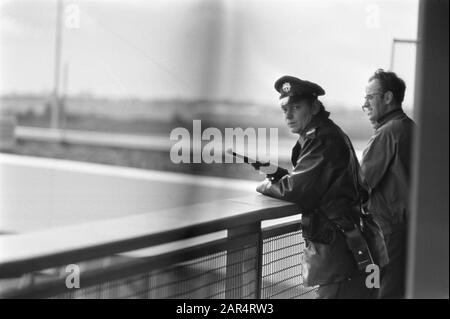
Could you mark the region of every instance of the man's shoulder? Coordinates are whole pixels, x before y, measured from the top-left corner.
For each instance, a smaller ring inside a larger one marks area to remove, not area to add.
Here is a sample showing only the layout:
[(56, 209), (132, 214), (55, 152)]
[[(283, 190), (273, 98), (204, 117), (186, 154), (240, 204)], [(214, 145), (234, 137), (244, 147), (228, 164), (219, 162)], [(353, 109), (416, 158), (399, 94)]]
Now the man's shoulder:
[(413, 120), (405, 115), (400, 117), (392, 119), (377, 129), (376, 133), (381, 137), (394, 137), (400, 135), (411, 134), (415, 128), (415, 124)]
[(332, 121), (331, 120), (324, 125), (317, 127), (315, 134), (315, 138), (327, 149), (333, 152), (347, 151), (347, 148), (344, 135), (345, 134), (341, 128)]
[(345, 134), (341, 128), (331, 120), (330, 120), (318, 127), (316, 131), (319, 138), (332, 139), (338, 139), (343, 141), (343, 134)]

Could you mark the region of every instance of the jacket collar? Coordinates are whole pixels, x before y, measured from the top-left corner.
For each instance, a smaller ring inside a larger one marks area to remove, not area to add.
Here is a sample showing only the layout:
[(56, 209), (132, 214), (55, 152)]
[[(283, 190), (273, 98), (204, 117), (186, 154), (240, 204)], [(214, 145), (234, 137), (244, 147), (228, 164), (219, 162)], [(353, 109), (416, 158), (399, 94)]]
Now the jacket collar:
[(310, 122), (300, 134), (296, 144), (299, 144), (299, 147), (303, 147), (303, 146), (307, 139), (314, 137), (316, 134), (316, 129), (324, 122), (328, 120), (330, 113), (322, 109), (321, 111), (312, 118)]
[(396, 109), (389, 112), (383, 115), (377, 122), (375, 126), (375, 129), (377, 129), (393, 119), (398, 118), (406, 114), (404, 112), (400, 107), (400, 109)]
[(329, 118), (330, 114), (329, 112), (322, 109), (321, 111), (312, 118), (310, 122), (300, 134), (300, 138), (305, 139), (309, 133), (317, 128), (318, 126)]

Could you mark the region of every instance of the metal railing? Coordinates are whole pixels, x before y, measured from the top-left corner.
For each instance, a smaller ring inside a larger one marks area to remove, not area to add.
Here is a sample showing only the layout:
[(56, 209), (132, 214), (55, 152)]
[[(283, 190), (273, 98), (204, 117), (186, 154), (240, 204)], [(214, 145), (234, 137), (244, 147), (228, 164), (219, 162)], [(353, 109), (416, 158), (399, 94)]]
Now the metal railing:
[[(181, 298), (185, 299), (200, 298), (262, 299), (275, 298), (310, 298), (314, 296), (314, 288), (304, 287), (302, 276), (302, 241), (299, 220), (287, 222), (274, 222), (268, 227), (262, 225), (264, 221), (298, 214), (296, 205), (259, 195), (249, 197), (212, 202), (162, 211), (156, 213), (49, 230), (19, 235), (7, 235), (0, 237), (0, 247), (6, 248), (0, 255), (0, 297), (5, 298)], [(66, 284), (69, 277), (65, 267), (75, 264), (80, 271), (79, 278), (80, 288), (68, 288)]]

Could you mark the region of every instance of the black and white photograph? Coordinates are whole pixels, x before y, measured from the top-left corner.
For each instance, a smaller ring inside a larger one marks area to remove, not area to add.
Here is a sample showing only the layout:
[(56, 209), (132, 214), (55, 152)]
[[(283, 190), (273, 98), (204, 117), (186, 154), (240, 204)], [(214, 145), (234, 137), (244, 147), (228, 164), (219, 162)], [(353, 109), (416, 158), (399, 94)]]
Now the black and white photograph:
[(278, 315), (314, 299), (449, 299), (449, 1), (441, 0), (0, 0), (0, 299), (157, 299), (171, 302), (157, 308), (167, 316), (216, 318), (245, 315), (261, 318)]

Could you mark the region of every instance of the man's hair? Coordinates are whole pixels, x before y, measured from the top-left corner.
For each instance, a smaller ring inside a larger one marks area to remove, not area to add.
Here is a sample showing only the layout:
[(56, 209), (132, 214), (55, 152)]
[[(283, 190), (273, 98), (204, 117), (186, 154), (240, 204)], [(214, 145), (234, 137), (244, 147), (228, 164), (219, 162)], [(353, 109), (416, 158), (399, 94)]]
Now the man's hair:
[(319, 108), (319, 112), (322, 111), (326, 111), (324, 106), (322, 102), (315, 97), (294, 96), (289, 96), (284, 98), (281, 100), (287, 99), (288, 103), (291, 104), (300, 103), (298, 102), (304, 101), (308, 103), (310, 108), (311, 107), (318, 106)]
[(322, 111), (326, 111), (324, 106), (322, 102), (320, 100), (316, 99), (314, 99), (312, 103), (313, 106), (317, 105), (319, 108), (319, 112)]
[(308, 97), (302, 96), (292, 96), (287, 98), (289, 98), (289, 104), (293, 104), (298, 103), (302, 101), (305, 101), (311, 106), (319, 105), (320, 109), (324, 109), (324, 107), (321, 101), (316, 98), (318, 97), (312, 97), (306, 96)]
[(369, 79), (369, 81), (376, 80), (380, 83), (383, 92), (392, 91), (395, 101), (400, 104), (403, 102), (405, 93), (406, 86), (404, 81), (400, 78), (393, 72), (387, 72), (382, 69), (378, 69)]

